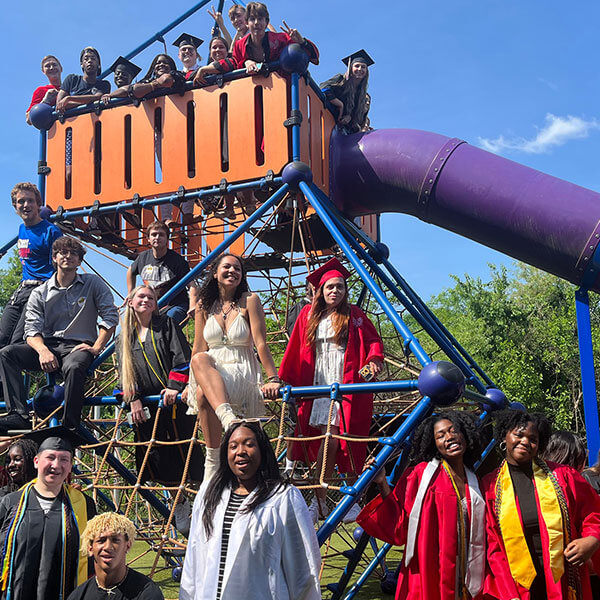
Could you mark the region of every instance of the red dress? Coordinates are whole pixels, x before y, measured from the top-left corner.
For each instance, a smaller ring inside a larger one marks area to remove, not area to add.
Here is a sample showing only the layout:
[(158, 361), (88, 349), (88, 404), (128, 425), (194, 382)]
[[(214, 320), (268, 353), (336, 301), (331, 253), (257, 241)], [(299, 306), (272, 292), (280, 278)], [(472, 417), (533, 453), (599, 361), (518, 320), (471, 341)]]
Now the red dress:
[[(520, 585), (513, 579), (506, 554), (500, 528), (495, 514), (496, 482), (499, 468), (482, 479), (482, 492), (485, 497), (486, 507), (487, 552), (489, 569), (484, 585), (485, 599), (510, 600), (517, 599), (530, 600), (529, 590)], [(553, 471), (566, 499), (569, 513), (572, 531), (571, 540), (592, 535), (600, 539), (600, 497), (575, 469), (564, 465), (548, 462), (548, 466)], [(550, 560), (548, 548), (549, 538), (541, 513), (539, 499), (536, 492), (536, 501), (540, 527), (547, 595), (548, 600), (567, 600), (567, 573), (556, 583), (554, 583), (549, 564)], [(592, 600), (588, 568), (584, 566), (578, 569), (581, 581), (582, 595), (581, 600)], [(600, 552), (596, 552), (592, 559), (595, 568), (600, 567)], [(518, 501), (517, 508), (521, 520)]]
[[(343, 380), (344, 384), (365, 382), (358, 373), (359, 369), (373, 360), (383, 360), (383, 344), (377, 332), (365, 313), (358, 307), (351, 305), (348, 330), (348, 339), (344, 357)], [(285, 382), (295, 386), (313, 386), (315, 366), (315, 350), (306, 342), (306, 331), (311, 305), (306, 305), (299, 314), (279, 369), (279, 377)], [(373, 395), (368, 393), (344, 395), (340, 402), (342, 415), (340, 422), (340, 433), (366, 437), (369, 433), (373, 409)], [(336, 461), (342, 473), (361, 473), (366, 454), (366, 443), (340, 440)], [(298, 398), (298, 420), (295, 433), (304, 437), (321, 435), (320, 430), (310, 426), (309, 422), (313, 401), (308, 399), (300, 402)], [(321, 439), (308, 442), (293, 442), (291, 452), (291, 460), (315, 461), (321, 444)]]
[[(450, 479), (441, 466), (434, 475), (424, 497), (415, 546), (415, 553), (408, 567), (402, 562), (395, 596), (395, 600), (456, 600), (458, 541), (458, 507), (457, 496)], [(427, 462), (422, 462), (404, 473), (391, 493), (384, 499), (379, 495), (362, 509), (356, 522), (370, 535), (393, 545), (404, 546), (407, 538), (409, 518)], [(465, 482), (468, 502), (469, 518), (471, 517), (471, 496), (469, 488)]]

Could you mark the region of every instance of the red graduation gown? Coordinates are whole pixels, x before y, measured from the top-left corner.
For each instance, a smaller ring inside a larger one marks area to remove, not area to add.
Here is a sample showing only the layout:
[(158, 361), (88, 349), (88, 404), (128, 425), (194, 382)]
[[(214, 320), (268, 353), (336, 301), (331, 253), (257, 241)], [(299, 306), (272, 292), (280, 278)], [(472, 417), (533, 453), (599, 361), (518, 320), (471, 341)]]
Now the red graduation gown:
[[(375, 328), (364, 312), (358, 307), (351, 305), (348, 332), (348, 341), (344, 357), (343, 384), (365, 382), (358, 373), (359, 369), (372, 360), (383, 360), (383, 344)], [(314, 349), (307, 344), (306, 339), (307, 326), (311, 305), (307, 305), (299, 314), (279, 369), (279, 378), (293, 386), (313, 386), (316, 356)], [(341, 402), (343, 417), (340, 423), (340, 433), (368, 437), (373, 409), (373, 394), (354, 394), (344, 396)], [(347, 442), (341, 439), (336, 461), (342, 473), (361, 473), (364, 462), (367, 446), (365, 442)], [(309, 421), (313, 400), (305, 400), (298, 403), (298, 419), (294, 435), (307, 437), (320, 435), (319, 429), (310, 426)], [(316, 460), (321, 440), (317, 440), (310, 442), (293, 442), (291, 452), (291, 460)]]
[[(414, 554), (409, 566), (402, 562), (395, 596), (396, 600), (456, 600), (456, 564), (458, 552), (458, 508), (457, 497), (451, 481), (441, 465), (432, 478), (423, 501)], [(392, 492), (384, 499), (379, 495), (362, 509), (356, 522), (370, 535), (393, 545), (404, 546), (407, 538), (409, 518), (427, 462), (423, 462), (406, 471), (401, 477)], [(468, 500), (469, 518), (471, 513), (470, 489), (466, 484), (466, 496)]]
[[(529, 600), (530, 596), (529, 591), (517, 583), (512, 577), (500, 529), (495, 514), (495, 487), (499, 468), (482, 479), (482, 492), (485, 498), (486, 505), (487, 554), (489, 567), (484, 584), (485, 599), (509, 600), (516, 599)], [(592, 536), (600, 538), (600, 497), (575, 469), (564, 465), (548, 462), (547, 464), (554, 473), (567, 501), (572, 531), (571, 539)], [(536, 502), (538, 509), (541, 539), (544, 553), (543, 558), (546, 580), (547, 600), (567, 600), (568, 579), (566, 571), (558, 582), (554, 583), (549, 563), (548, 540), (548, 533), (541, 515), (539, 500), (536, 492)], [(582, 592), (582, 600), (592, 600), (588, 568), (584, 566), (579, 568)], [(596, 552), (592, 559), (595, 568), (600, 567), (600, 552)]]

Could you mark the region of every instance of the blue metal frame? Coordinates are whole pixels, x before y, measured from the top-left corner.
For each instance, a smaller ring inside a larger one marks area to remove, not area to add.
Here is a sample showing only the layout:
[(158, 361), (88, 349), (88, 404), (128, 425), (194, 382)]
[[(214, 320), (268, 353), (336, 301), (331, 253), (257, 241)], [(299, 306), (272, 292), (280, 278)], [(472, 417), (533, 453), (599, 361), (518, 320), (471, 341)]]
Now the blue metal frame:
[(587, 437), (587, 442), (590, 462), (594, 463), (600, 449), (600, 425), (599, 420), (593, 348), (588, 289), (580, 288), (575, 293), (575, 299), (577, 326), (582, 384), (584, 414)]
[(47, 130), (40, 130), (39, 135), (39, 148), (38, 171), (38, 187), (42, 200), (42, 202), (45, 206), (46, 190), (46, 175), (45, 170), (47, 167), (46, 161), (47, 157)]
[[(291, 84), (290, 88), (291, 98), (291, 116), (294, 118), (299, 115), (301, 120), (299, 93), (299, 74), (294, 71), (291, 75)], [(300, 143), (300, 131), (301, 123), (294, 123), (292, 126), (292, 161), (299, 161), (301, 156)]]

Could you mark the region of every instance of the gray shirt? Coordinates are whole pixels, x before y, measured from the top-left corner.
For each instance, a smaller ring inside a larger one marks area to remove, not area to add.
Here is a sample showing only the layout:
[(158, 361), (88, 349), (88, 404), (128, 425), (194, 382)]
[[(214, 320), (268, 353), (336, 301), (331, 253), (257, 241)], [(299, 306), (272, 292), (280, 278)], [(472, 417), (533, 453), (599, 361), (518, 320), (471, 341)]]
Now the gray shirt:
[(118, 324), (119, 316), (110, 290), (101, 278), (93, 274), (78, 274), (72, 283), (64, 289), (58, 285), (55, 274), (46, 282), (33, 290), (26, 306), (24, 339), (40, 334), (44, 339), (59, 338), (92, 344), (97, 340), (98, 326), (109, 329)]

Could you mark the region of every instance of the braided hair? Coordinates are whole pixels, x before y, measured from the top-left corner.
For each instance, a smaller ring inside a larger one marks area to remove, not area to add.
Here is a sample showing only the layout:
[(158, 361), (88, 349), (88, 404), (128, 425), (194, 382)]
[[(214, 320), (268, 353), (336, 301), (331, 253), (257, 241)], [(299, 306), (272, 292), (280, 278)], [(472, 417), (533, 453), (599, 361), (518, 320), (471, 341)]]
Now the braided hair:
[(471, 469), (475, 463), (481, 456), (481, 441), (479, 431), (475, 424), (475, 417), (467, 412), (457, 411), (446, 411), (430, 416), (421, 423), (414, 434), (411, 447), (411, 464), (416, 464), (420, 462), (428, 462), (435, 458), (442, 459), (437, 447), (433, 433), (435, 424), (442, 420), (448, 420), (464, 437), (466, 444), (466, 450), (463, 458), (464, 464)]

